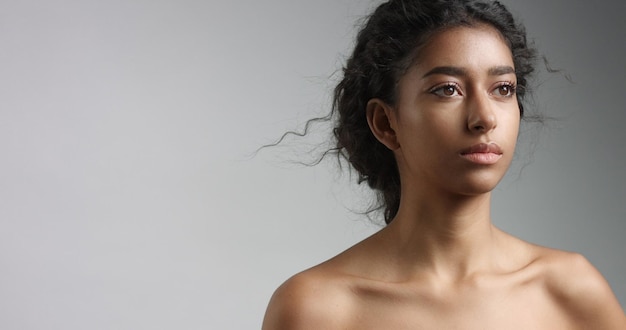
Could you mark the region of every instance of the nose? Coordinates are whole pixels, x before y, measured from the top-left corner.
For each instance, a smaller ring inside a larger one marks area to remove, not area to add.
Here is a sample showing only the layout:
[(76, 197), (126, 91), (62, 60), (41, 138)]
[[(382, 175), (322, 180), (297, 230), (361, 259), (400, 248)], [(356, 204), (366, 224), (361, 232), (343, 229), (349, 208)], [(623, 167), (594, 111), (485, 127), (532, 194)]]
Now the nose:
[(491, 131), (496, 127), (497, 123), (496, 117), (493, 106), (494, 106), (488, 96), (484, 95), (474, 95), (469, 102), (468, 107), (467, 126), (469, 131), (473, 133), (483, 133)]

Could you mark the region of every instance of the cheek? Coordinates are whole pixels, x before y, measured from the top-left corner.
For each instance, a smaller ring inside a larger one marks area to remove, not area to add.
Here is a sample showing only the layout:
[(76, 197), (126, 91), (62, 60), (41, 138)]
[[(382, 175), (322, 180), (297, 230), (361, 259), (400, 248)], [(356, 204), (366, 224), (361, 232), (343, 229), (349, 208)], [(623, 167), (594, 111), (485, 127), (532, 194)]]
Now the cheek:
[(437, 109), (438, 111), (431, 112), (424, 124), (425, 139), (427, 139), (429, 144), (434, 145), (445, 145), (458, 143), (458, 139), (462, 137), (465, 132), (467, 124), (467, 120), (463, 113), (463, 109)]
[(506, 128), (506, 132), (510, 135), (516, 138), (517, 138), (519, 132), (520, 122), (521, 120), (520, 115), (518, 110), (513, 110), (507, 113), (509, 113), (510, 114), (503, 118), (503, 122), (502, 123)]
[(520, 118), (519, 113), (515, 113), (508, 116), (502, 117), (498, 124), (500, 127), (500, 139), (499, 143), (502, 143), (502, 147), (512, 151), (510, 154), (512, 156), (516, 148), (519, 133), (520, 125)]
[(422, 107), (420, 111), (404, 112), (400, 118), (398, 140), (404, 148), (413, 152), (421, 153), (420, 157), (441, 157), (441, 150), (447, 150), (451, 147), (458, 147), (459, 141), (463, 133), (466, 126), (466, 122), (462, 114), (462, 109), (450, 107), (445, 109), (440, 106), (436, 108), (432, 107)]
[(406, 146), (415, 147), (425, 147), (439, 141), (450, 132), (454, 130), (450, 121), (436, 116), (430, 116), (426, 113), (419, 114), (413, 114), (410, 116), (406, 116), (399, 122), (398, 133), (399, 142), (404, 142)]

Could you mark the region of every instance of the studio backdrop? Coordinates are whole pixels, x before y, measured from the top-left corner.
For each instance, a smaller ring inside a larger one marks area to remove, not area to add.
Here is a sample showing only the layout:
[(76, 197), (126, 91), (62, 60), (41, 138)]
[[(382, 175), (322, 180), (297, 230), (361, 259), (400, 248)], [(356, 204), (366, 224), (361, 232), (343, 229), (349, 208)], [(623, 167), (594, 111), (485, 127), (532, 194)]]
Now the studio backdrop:
[[(329, 112), (331, 92), (363, 16), (379, 3), (371, 0), (254, 0), (232, 1), (170, 0), (79, 1), (75, 0), (0, 0), (0, 234), (0, 329), (259, 329), (267, 303), (274, 289), (291, 275), (331, 257), (381, 228), (362, 214), (373, 196), (355, 183), (356, 177), (329, 160), (312, 167), (297, 164), (310, 159), (324, 142), (327, 126), (317, 124), (308, 138), (290, 138), (278, 147), (257, 150), (290, 130), (302, 130), (304, 121)], [(552, 118), (541, 125), (523, 124), (518, 153), (510, 171), (494, 193), (493, 219), (497, 226), (534, 243), (582, 253), (604, 274), (624, 307), (626, 303), (626, 99), (624, 93), (626, 46), (626, 2), (619, 0), (587, 1), (577, 0), (505, 0), (525, 25), (532, 40), (558, 74), (542, 70), (533, 82), (535, 89), (530, 107)]]

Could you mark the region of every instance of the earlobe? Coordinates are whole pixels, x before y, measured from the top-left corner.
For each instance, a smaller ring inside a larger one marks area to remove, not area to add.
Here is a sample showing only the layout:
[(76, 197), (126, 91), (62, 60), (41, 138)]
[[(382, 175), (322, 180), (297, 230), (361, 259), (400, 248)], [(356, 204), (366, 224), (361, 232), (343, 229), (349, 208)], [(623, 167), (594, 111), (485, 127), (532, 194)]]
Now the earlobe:
[(391, 107), (383, 101), (379, 99), (372, 99), (367, 103), (366, 114), (368, 123), (371, 131), (377, 139), (391, 150), (397, 150), (401, 145), (398, 143), (396, 133), (394, 127), (395, 125), (393, 113)]

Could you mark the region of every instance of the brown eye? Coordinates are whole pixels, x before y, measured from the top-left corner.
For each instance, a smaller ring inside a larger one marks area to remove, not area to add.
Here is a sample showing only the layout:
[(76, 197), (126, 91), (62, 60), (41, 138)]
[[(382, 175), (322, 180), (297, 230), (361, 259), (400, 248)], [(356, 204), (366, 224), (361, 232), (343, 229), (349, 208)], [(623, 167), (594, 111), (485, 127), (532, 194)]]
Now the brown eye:
[(511, 91), (509, 86), (500, 86), (499, 89), (499, 94), (502, 96), (507, 96), (509, 95)]
[(505, 83), (495, 88), (497, 89), (494, 90), (495, 95), (501, 97), (510, 97), (515, 94), (516, 89), (514, 85), (507, 83)]
[(442, 93), (446, 96), (452, 96), (454, 95), (456, 91), (454, 87), (452, 86), (447, 86), (442, 89)]
[(431, 93), (441, 97), (447, 97), (445, 98), (459, 96), (462, 94), (458, 85), (453, 83), (446, 83), (448, 84), (438, 86), (438, 87), (434, 88), (430, 91)]

